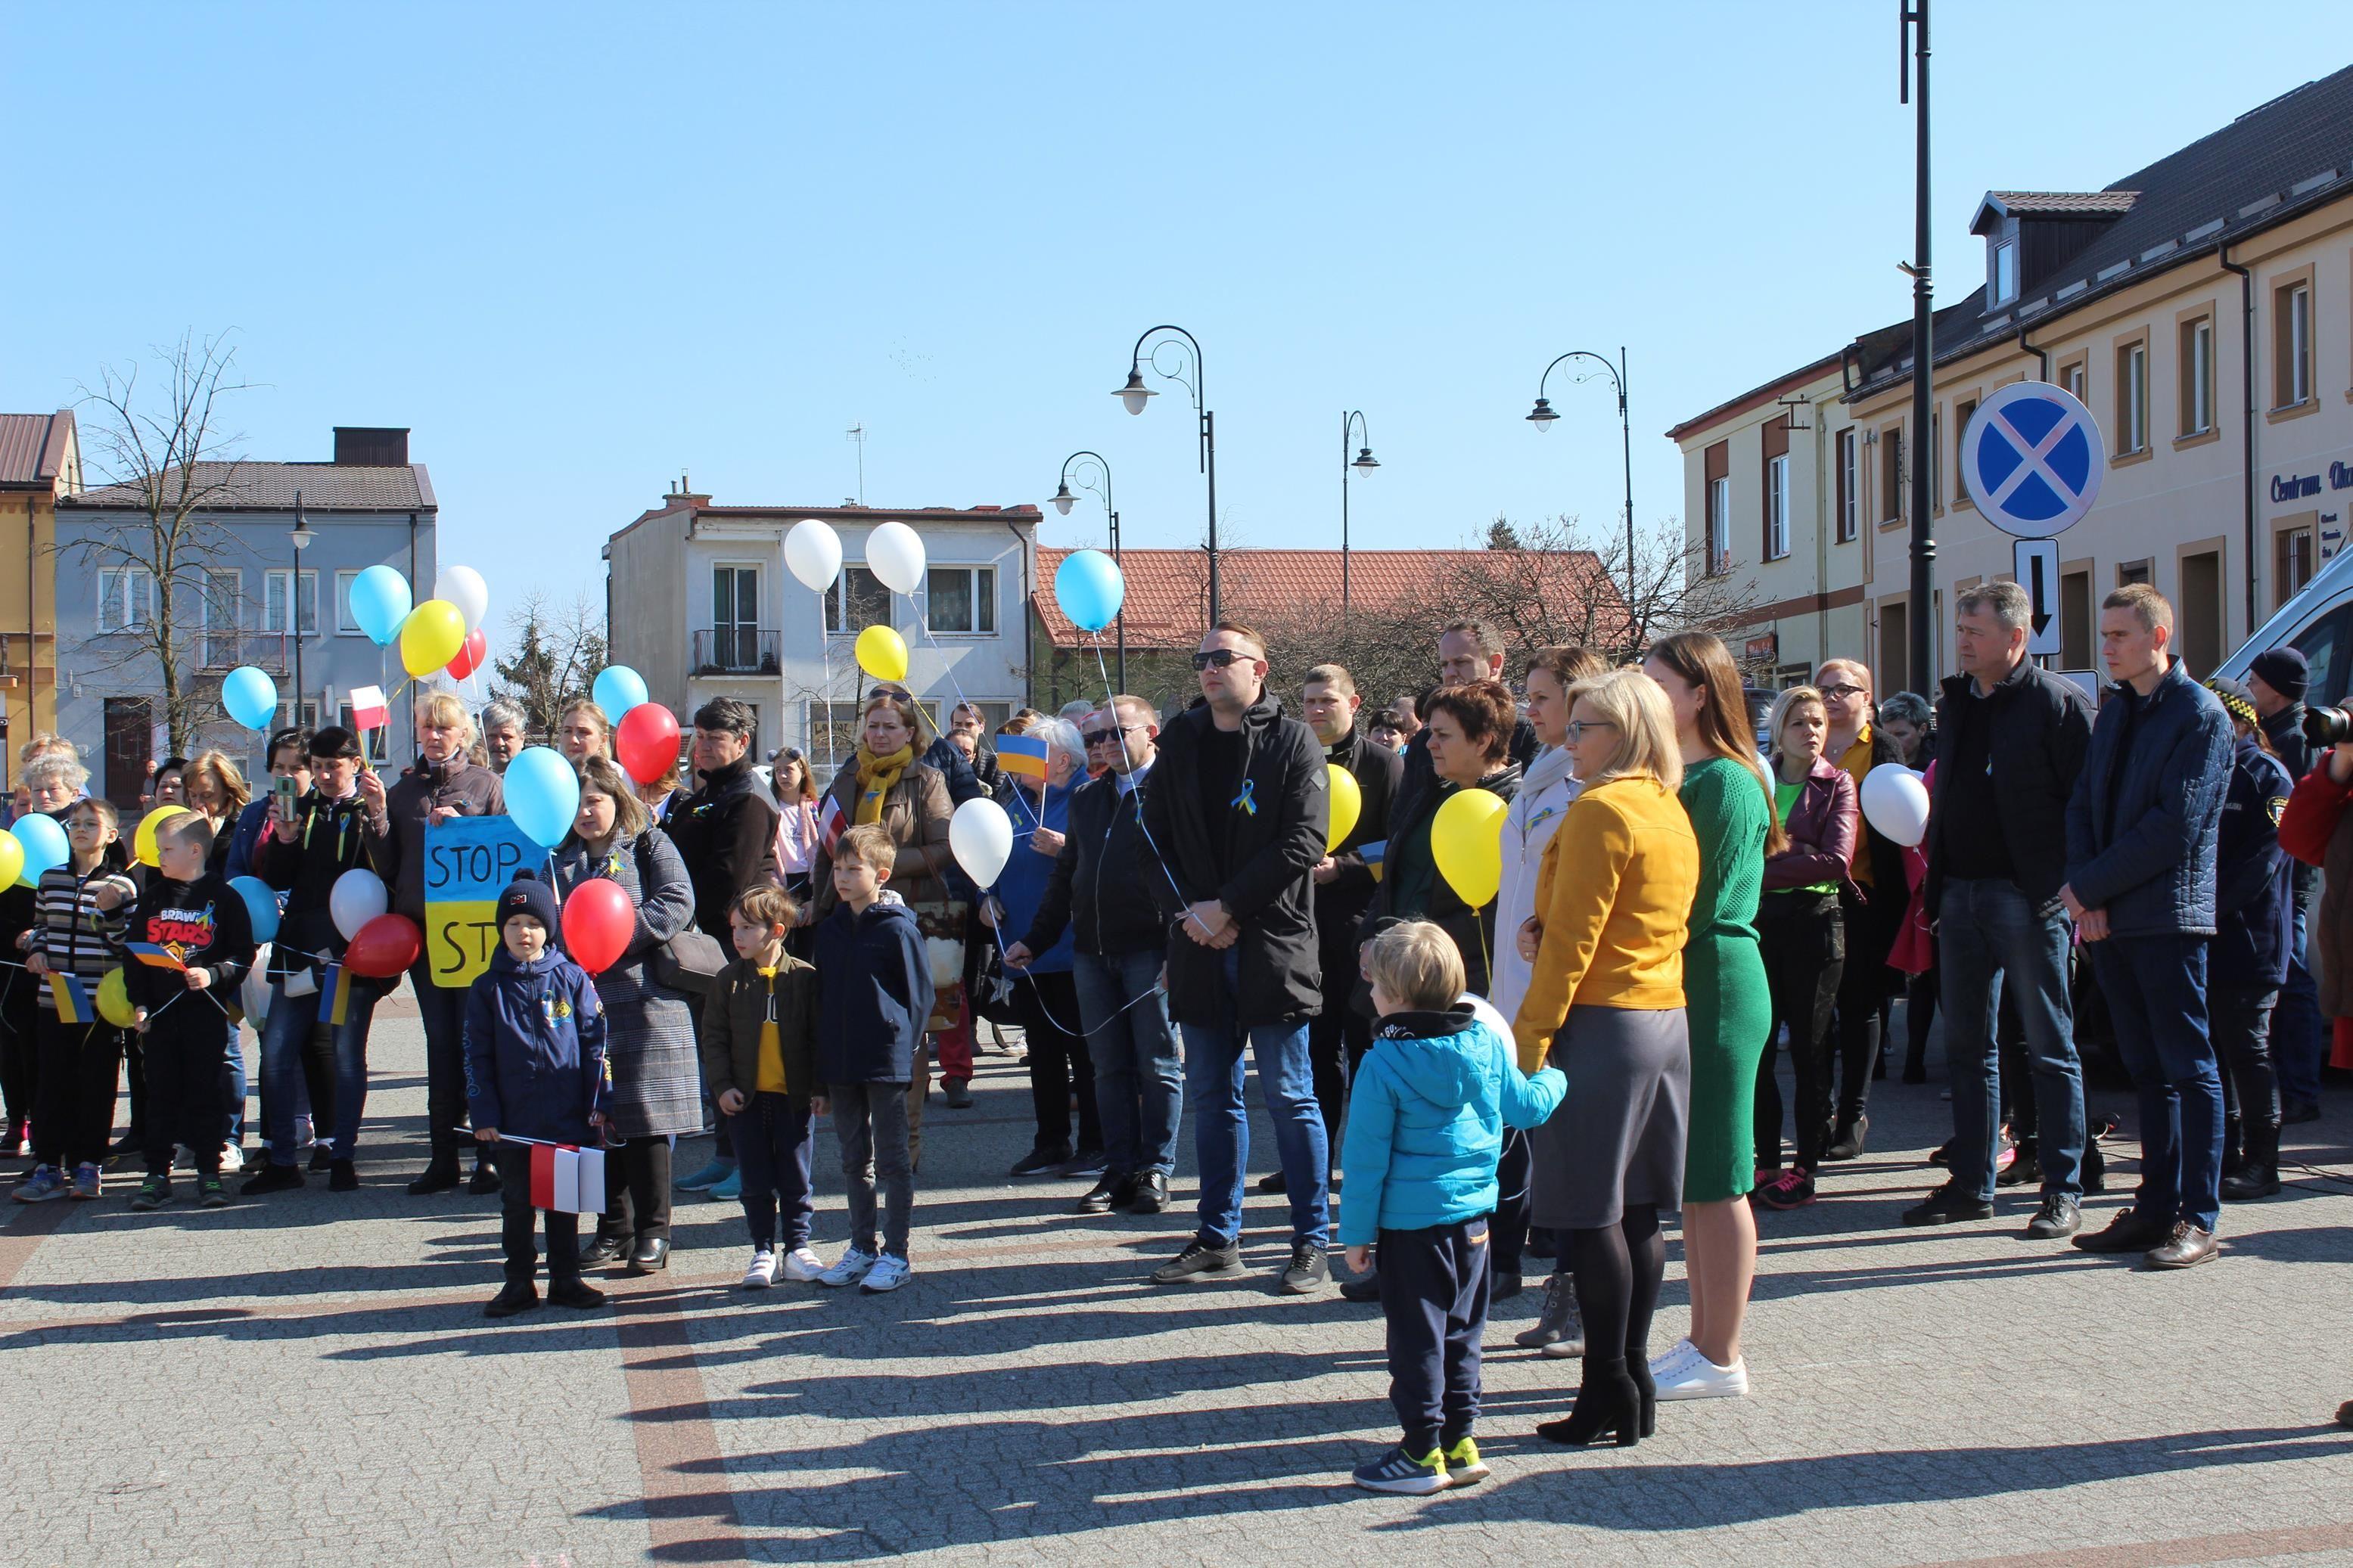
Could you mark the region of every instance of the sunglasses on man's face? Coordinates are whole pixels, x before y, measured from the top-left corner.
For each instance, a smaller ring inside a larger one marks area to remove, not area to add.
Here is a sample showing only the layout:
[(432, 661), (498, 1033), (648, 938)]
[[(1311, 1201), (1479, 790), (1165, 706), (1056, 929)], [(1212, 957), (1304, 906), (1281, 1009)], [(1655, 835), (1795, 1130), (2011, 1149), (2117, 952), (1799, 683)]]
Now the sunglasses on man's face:
[(1193, 654), (1193, 665), (1198, 672), (1212, 667), (1225, 668), (1238, 662), (1251, 660), (1255, 656), (1235, 650), (1222, 648)]
[(1112, 729), (1102, 729), (1084, 731), (1082, 734), (1085, 744), (1091, 748), (1097, 745), (1117, 743), (1121, 735), (1135, 732), (1145, 727), (1139, 725)]

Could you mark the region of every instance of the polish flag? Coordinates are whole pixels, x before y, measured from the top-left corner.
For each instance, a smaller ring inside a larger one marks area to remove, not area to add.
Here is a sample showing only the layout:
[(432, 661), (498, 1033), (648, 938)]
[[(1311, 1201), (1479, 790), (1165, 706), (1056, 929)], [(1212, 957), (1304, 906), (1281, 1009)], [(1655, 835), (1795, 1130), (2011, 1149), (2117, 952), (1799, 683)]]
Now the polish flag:
[(380, 687), (367, 686), (352, 689), (349, 699), (353, 711), (354, 728), (363, 731), (374, 730), (386, 726), (389, 717), (388, 703)]
[(820, 845), (828, 856), (833, 853), (842, 834), (849, 825), (838, 799), (829, 794), (826, 798), (818, 826)]
[(532, 1207), (545, 1211), (601, 1215), (606, 1205), (605, 1155), (601, 1150), (535, 1142), (531, 1148), (530, 1187)]

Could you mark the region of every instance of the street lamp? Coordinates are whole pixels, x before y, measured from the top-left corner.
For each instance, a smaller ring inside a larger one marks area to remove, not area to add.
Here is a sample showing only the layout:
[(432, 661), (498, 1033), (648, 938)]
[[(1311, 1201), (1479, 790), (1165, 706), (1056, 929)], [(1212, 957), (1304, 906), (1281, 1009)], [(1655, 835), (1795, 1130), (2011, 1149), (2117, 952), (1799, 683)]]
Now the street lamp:
[(1627, 604), (1630, 632), (1636, 594), (1635, 532), (1630, 479), (1630, 425), (1629, 421), (1625, 366), (1625, 348), (1621, 345), (1619, 360), (1614, 365), (1605, 355), (1588, 351), (1571, 351), (1557, 357), (1546, 369), (1533, 409), (1525, 417), (1539, 433), (1549, 429), (1558, 416), (1544, 395), (1551, 370), (1571, 359), (1591, 360), (1599, 369), (1572, 376), (1578, 383), (1606, 373), (1615, 390), (1621, 426), (1627, 558)]
[[(1380, 466), (1370, 452), (1368, 428), (1361, 411), (1351, 411), (1344, 415), (1343, 441), (1343, 609), (1344, 626), (1349, 611), (1351, 584), (1349, 531), (1349, 480), (1352, 468), (1357, 475), (1367, 476)], [(1366, 444), (1359, 447), (1353, 460), (1349, 458), (1351, 427), (1363, 434)]]
[[(1110, 554), (1124, 568), (1119, 536), (1119, 516), (1113, 505), (1111, 471), (1106, 459), (1092, 450), (1083, 449), (1066, 458), (1056, 493), (1050, 502), (1062, 516), (1069, 516), (1077, 500), (1069, 488), (1074, 465), (1086, 458), (1100, 484), (1087, 478), (1089, 468), (1078, 468), (1081, 488), (1094, 490), (1103, 501), (1108, 518)], [(1124, 601), (1122, 613), (1114, 619), (1117, 630), (1116, 653), (1117, 685), (1122, 692), (1126, 691)], [(1146, 389), (1143, 396), (1154, 395)]]
[[(1124, 384), (1116, 394), (1131, 415), (1141, 415), (1155, 392), (1143, 383), (1144, 345), (1157, 333), (1176, 333), (1154, 344), (1149, 360), (1156, 374), (1187, 386), (1197, 411), (1199, 461), (1207, 479), (1208, 522), (1207, 541), (1209, 620), (1213, 624), (1219, 618), (1220, 589), (1215, 483), (1214, 415), (1205, 407), (1202, 355), (1197, 340), (1185, 328), (1161, 324), (1139, 336), (1132, 354), (1131, 368)], [(1163, 349), (1176, 349), (1176, 369), (1163, 368), (1157, 357)], [(1183, 356), (1189, 348), (1189, 364)]]
[(318, 535), (305, 521), (301, 492), (298, 489), (294, 498), (295, 524), (290, 534), (294, 552), (294, 566), (290, 577), (288, 602), (289, 628), (293, 645), (293, 698), (290, 709), (290, 726), (301, 727), (301, 705), (303, 689), (301, 659), (302, 647), (300, 626), (300, 585), (301, 555)]

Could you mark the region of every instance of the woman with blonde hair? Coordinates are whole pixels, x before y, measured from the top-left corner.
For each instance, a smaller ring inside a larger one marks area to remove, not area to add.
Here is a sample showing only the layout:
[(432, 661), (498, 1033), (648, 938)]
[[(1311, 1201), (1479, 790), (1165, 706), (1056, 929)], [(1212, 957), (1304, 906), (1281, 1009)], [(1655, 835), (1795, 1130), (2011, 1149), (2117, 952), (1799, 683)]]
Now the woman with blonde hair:
[(225, 876), (232, 827), (252, 795), (240, 766), (225, 752), (213, 748), (201, 752), (189, 763), (183, 778), (188, 808), (206, 817), (216, 833), (206, 868), (214, 874)]
[(559, 751), (575, 768), (590, 756), (612, 757), (612, 722), (600, 705), (586, 698), (570, 702), (561, 710), (555, 734)]
[(1567, 1235), (1586, 1341), (1581, 1382), (1572, 1412), (1536, 1429), (1548, 1441), (1580, 1447), (1609, 1433), (1620, 1447), (1635, 1445), (1652, 1421), (1647, 1340), (1665, 1267), (1659, 1213), (1681, 1206), (1683, 1184), (1690, 1066), (1682, 957), (1700, 869), (1697, 842), (1676, 794), (1683, 771), (1671, 710), (1658, 684), (1639, 671), (1619, 669), (1575, 684), (1565, 736), (1582, 788), (1543, 854), (1534, 916), (1519, 936), (1531, 975), (1514, 1025), (1523, 1071), (1559, 1065), (1576, 1088), (1558, 1111), (1534, 1133), (1532, 1222)]
[(1755, 1184), (1754, 1105), (1757, 1071), (1772, 1026), (1771, 999), (1756, 923), (1767, 855), (1783, 847), (1769, 782), (1758, 758), (1737, 668), (1720, 637), (1684, 632), (1654, 644), (1643, 666), (1666, 696), (1684, 770), (1678, 794), (1698, 841), (1700, 873), (1683, 961), (1692, 1069), (1682, 1225), (1692, 1315), (1690, 1333), (1651, 1366), (1659, 1400), (1743, 1395), (1748, 1384), (1739, 1339), (1755, 1269), (1757, 1233), (1746, 1196)]
[[(427, 830), (458, 816), (497, 816), (504, 811), (502, 785), (497, 773), (469, 760), (476, 729), (462, 700), (453, 692), (438, 691), (419, 698), (413, 712), (420, 755), (388, 788), (374, 768), (364, 769), (357, 783), (366, 818), (366, 855), (390, 891), (390, 910), (425, 926), (424, 873)], [(467, 989), (435, 984), (428, 958), (422, 953), (408, 972), (426, 1037), (430, 1157), (427, 1167), (407, 1188), (417, 1195), (449, 1190), (459, 1184), (459, 1126), (468, 1116), (463, 1037)], [(480, 1194), (500, 1190), (487, 1145), (477, 1148), (477, 1168), (469, 1189)]]

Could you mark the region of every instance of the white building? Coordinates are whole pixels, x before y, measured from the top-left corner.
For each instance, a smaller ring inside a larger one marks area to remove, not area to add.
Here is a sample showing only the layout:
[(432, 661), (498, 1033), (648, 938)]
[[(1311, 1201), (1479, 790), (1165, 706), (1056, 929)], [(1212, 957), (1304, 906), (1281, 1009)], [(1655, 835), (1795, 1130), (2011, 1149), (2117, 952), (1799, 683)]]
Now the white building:
[[(816, 758), (820, 779), (854, 747), (858, 699), (872, 682), (860, 672), (851, 650), (858, 633), (877, 621), (898, 631), (909, 649), (908, 684), (938, 721), (961, 696), (977, 703), (995, 726), (1027, 700), (1029, 593), (1034, 579), (1039, 510), (1034, 506), (912, 509), (716, 505), (681, 482), (659, 509), (648, 511), (610, 537), (606, 546), (610, 658), (642, 674), (652, 700), (670, 708), (685, 725), (701, 704), (719, 697), (736, 697), (758, 713), (757, 752), (797, 745)], [(908, 524), (924, 540), (929, 569), (923, 593), (914, 597), (888, 592), (865, 566), (865, 542), (874, 529), (892, 520)], [(804, 517), (822, 520), (839, 534), (844, 557), (840, 577), (822, 600), (785, 570), (783, 535)]]

